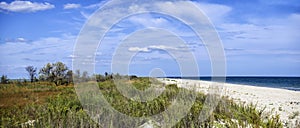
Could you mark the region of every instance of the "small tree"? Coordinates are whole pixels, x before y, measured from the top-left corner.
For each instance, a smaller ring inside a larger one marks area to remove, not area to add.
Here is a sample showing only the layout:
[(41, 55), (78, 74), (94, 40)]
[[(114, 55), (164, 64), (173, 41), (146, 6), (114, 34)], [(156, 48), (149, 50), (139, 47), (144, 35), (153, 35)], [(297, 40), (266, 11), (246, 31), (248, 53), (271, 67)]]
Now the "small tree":
[(95, 77), (96, 77), (96, 81), (99, 82), (104, 82), (106, 80), (105, 76), (104, 76), (100, 74), (96, 74)]
[(53, 79), (53, 77), (51, 75), (51, 70), (53, 69), (53, 65), (51, 63), (47, 63), (43, 68), (41, 68), (39, 73), (40, 75), (39, 79), (43, 81), (47, 81), (51, 82)]
[(29, 75), (31, 83), (33, 82), (35, 77), (37, 73), (36, 74), (37, 68), (35, 68), (32, 66), (28, 66), (25, 68)]
[(2, 75), (1, 78), (1, 84), (8, 84), (9, 79), (8, 79), (6, 75)]
[(54, 78), (53, 81), (55, 84), (57, 86), (61, 84), (66, 75), (66, 71), (68, 70), (67, 66), (63, 63), (62, 62), (58, 62), (54, 64), (53, 63), (53, 68), (51, 72), (51, 74)]
[(62, 62), (59, 62), (51, 64), (49, 63), (43, 67), (40, 71), (41, 76), (40, 77), (41, 79), (46, 80), (50, 82), (56, 83), (55, 84), (56, 86), (61, 85), (66, 76), (66, 73), (68, 70), (67, 66), (63, 63)]
[(108, 73), (106, 71), (104, 74), (106, 78), (108, 77)]
[(103, 74), (105, 75), (105, 79), (108, 80), (113, 79), (113, 74), (112, 73), (110, 74), (106, 72)]

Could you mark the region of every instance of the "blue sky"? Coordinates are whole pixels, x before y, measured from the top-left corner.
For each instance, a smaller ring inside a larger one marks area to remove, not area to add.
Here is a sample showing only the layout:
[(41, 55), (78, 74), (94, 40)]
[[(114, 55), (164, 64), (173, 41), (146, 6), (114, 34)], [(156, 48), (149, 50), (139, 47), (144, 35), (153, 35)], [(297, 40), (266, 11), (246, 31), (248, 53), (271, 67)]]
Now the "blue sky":
[[(240, 1), (225, 0), (221, 1), (215, 0), (204, 0), (202, 1), (191, 1), (205, 13), (212, 22), (218, 32), (223, 44), (226, 57), (227, 75), (241, 76), (300, 76), (300, 0), (257, 0), (240, 2)], [(72, 62), (74, 55), (72, 55), (77, 36), (91, 14), (104, 4), (107, 1), (90, 0), (86, 1), (72, 0), (60, 1), (62, 0), (49, 0), (39, 1), (36, 0), (32, 1), (1, 1), (0, 4), (0, 75), (4, 74), (11, 78), (27, 78), (25, 67), (29, 65), (35, 66), (39, 68), (48, 62), (52, 62), (61, 61), (65, 63), (71, 68)], [(120, 41), (133, 32), (146, 27), (151, 27), (164, 28), (181, 34), (186, 43), (195, 56), (199, 67), (200, 75), (211, 75), (211, 69), (209, 57), (202, 42), (197, 40), (193, 35), (189, 33), (189, 28), (181, 24), (170, 17), (151, 13), (149, 14), (137, 15), (124, 19), (114, 26), (107, 34), (97, 51), (96, 64), (96, 72), (102, 73), (106, 71), (110, 73), (111, 61), (117, 46), (121, 44)], [(157, 68), (163, 69), (166, 75), (180, 75), (175, 59), (168, 55), (164, 50), (180, 50), (184, 56), (185, 51), (176, 47), (172, 47), (172, 44), (162, 44), (160, 45), (128, 47), (128, 51), (140, 52), (133, 57), (129, 67), (132, 74), (143, 75), (148, 75), (152, 69)]]

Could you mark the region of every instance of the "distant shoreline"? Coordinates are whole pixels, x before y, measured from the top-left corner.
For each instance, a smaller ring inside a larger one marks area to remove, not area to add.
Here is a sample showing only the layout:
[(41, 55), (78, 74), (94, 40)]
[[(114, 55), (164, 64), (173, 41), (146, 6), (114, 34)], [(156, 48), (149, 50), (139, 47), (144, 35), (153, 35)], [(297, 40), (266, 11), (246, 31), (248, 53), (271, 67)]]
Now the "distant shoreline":
[[(228, 77), (213, 77), (217, 79), (216, 80), (219, 78), (226, 78), (226, 80), (225, 82), (229, 84), (234, 84), (245, 85), (262, 87), (277, 88), (295, 91), (300, 91), (300, 77), (296, 76), (291, 76), (293, 77), (287, 76), (230, 76)], [(163, 78), (178, 79), (194, 80), (211, 81), (211, 77), (207, 76), (193, 77), (186, 77), (168, 76), (170, 77), (165, 77)], [(217, 82), (219, 81), (214, 81)]]

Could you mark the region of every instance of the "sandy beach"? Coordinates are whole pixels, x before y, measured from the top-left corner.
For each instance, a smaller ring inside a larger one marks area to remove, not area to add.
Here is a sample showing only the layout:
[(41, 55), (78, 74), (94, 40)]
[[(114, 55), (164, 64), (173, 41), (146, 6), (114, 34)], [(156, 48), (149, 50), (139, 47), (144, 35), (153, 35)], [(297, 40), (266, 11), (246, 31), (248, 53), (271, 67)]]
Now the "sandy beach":
[[(252, 104), (257, 105), (257, 109), (261, 109), (265, 108), (265, 113), (272, 113), (274, 116), (276, 113), (280, 115), (280, 119), (284, 122), (286, 127), (293, 127), (296, 121), (300, 122), (300, 115), (295, 113), (300, 113), (300, 91), (295, 91), (276, 88), (261, 87), (246, 85), (230, 84), (226, 83), (222, 85), (220, 93), (223, 96), (227, 96), (238, 103)], [(207, 94), (210, 87), (210, 85), (217, 84), (214, 82), (195, 80), (177, 79), (161, 78), (159, 80), (166, 84), (175, 84), (179, 87), (190, 89), (190, 87), (195, 86), (197, 91)]]

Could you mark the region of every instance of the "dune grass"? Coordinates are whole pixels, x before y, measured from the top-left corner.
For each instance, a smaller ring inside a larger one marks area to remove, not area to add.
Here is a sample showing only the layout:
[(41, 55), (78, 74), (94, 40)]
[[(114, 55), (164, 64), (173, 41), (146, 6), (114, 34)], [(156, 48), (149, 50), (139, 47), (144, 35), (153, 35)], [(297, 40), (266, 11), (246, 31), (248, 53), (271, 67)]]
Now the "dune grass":
[[(62, 86), (58, 87), (44, 83), (33, 83), (35, 84), (21, 85), (14, 84), (6, 85), (0, 85), (0, 127), (19, 127), (23, 126), (46, 127), (101, 127), (86, 114), (83, 107), (90, 107), (88, 106), (82, 106), (78, 99), (73, 86)], [(200, 113), (204, 106), (204, 102), (207, 96), (201, 93), (197, 93), (196, 101), (186, 116), (179, 121), (174, 127), (224, 127), (245, 127), (249, 126), (254, 127), (264, 127), (273, 128), (282, 127), (282, 124), (279, 119), (279, 116), (275, 116), (263, 115), (263, 110), (257, 110), (255, 105), (236, 104), (231, 100), (224, 97), (220, 100), (214, 111), (210, 114), (208, 119), (203, 122), (199, 120)], [(175, 85), (166, 85), (165, 89), (160, 96), (151, 101), (143, 102), (134, 101), (122, 95), (117, 89), (112, 80), (105, 80), (107, 81), (97, 83), (101, 92), (110, 105), (120, 112), (133, 117), (146, 117), (160, 113), (167, 109), (179, 91), (190, 91), (178, 87)], [(150, 86), (150, 82), (148, 78), (137, 78), (127, 82), (142, 91), (146, 89)], [(116, 125), (104, 126), (105, 127), (122, 127), (133, 126), (132, 124), (128, 124), (120, 119)], [(105, 116), (105, 113), (100, 113), (99, 117)]]

